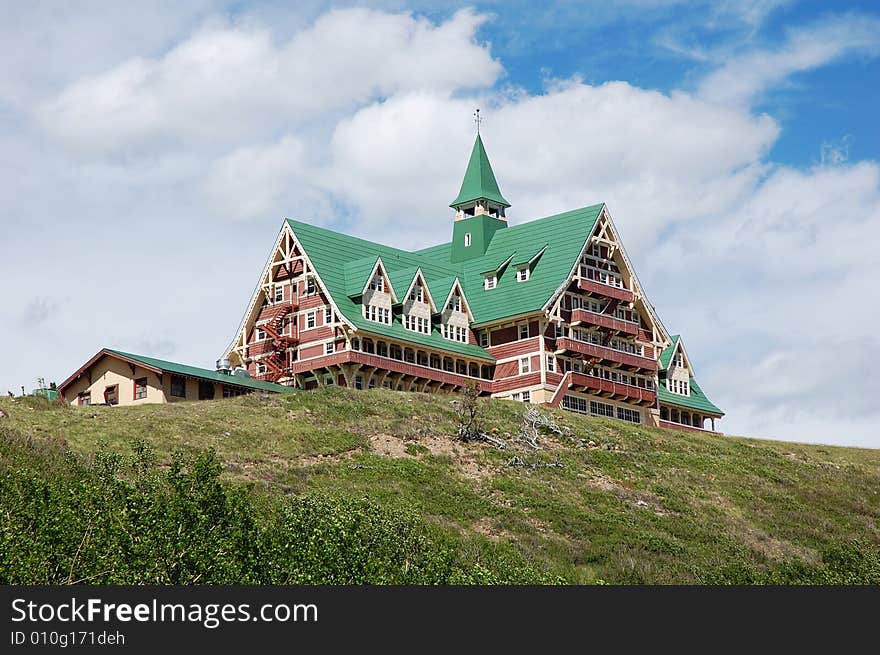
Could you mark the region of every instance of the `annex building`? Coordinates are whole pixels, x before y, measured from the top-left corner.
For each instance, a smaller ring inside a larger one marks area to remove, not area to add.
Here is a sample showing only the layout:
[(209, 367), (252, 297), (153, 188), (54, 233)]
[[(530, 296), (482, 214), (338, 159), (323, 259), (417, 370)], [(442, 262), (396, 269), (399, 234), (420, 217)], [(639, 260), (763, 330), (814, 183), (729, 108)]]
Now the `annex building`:
[(484, 395), (560, 407), (573, 411), (652, 425), (697, 430), (705, 429), (724, 413), (708, 399), (694, 378), (694, 368), (680, 337), (668, 334), (644, 293), (605, 204), (598, 204), (512, 226), (505, 215), (510, 205), (500, 191), (481, 138), (478, 133), (458, 196), (450, 205), (454, 212), (451, 241), (422, 250), (407, 251), (293, 220), (284, 221), (236, 335), (222, 358), (247, 369), (253, 379), (306, 389), (327, 385), (429, 392), (452, 391), (474, 383)]

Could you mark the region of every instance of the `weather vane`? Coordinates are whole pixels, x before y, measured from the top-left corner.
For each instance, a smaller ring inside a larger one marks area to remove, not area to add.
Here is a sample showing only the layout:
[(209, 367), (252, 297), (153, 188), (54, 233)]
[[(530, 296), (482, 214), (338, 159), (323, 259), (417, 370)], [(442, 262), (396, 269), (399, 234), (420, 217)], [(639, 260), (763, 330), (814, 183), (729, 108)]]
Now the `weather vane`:
[(477, 133), (479, 134), (480, 130), (480, 126), (482, 119), (480, 115), (480, 110), (481, 109), (477, 108), (474, 113), (474, 121), (477, 127)]

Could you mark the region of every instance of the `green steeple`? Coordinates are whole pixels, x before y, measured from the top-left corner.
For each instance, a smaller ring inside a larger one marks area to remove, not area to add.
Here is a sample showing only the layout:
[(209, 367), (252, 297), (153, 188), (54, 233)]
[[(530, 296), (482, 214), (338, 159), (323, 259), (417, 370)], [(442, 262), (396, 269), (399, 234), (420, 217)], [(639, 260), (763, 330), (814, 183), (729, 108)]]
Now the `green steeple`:
[(490, 164), (489, 159), (480, 136), (478, 132), (458, 197), (449, 206), (455, 208), (459, 205), (479, 199), (486, 199), (500, 204), (504, 207), (510, 207), (510, 203), (502, 196)]

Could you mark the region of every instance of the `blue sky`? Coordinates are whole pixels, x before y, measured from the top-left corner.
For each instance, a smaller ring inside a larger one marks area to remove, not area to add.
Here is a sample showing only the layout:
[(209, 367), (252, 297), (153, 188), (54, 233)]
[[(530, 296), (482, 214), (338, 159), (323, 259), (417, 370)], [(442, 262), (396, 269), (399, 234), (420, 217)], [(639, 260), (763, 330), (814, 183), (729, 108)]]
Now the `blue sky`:
[(733, 434), (880, 447), (873, 363), (880, 358), (875, 282), (880, 275), (876, 244), (880, 238), (880, 9), (868, 2), (627, 0), (622, 2), (361, 3), (216, 1), (119, 3), (2, 2), (0, 69), (0, 249), (0, 391), (32, 386), (37, 376), (60, 381), (103, 345), (209, 367), (231, 340), (283, 217), (292, 217), (397, 245), (419, 248), (448, 239), (452, 221), (448, 203), (457, 190), (473, 138), (472, 108), (483, 109), (482, 133), (514, 224), (597, 202), (606, 202), (650, 299), (671, 332), (682, 333), (702, 386), (728, 413), (720, 427)]

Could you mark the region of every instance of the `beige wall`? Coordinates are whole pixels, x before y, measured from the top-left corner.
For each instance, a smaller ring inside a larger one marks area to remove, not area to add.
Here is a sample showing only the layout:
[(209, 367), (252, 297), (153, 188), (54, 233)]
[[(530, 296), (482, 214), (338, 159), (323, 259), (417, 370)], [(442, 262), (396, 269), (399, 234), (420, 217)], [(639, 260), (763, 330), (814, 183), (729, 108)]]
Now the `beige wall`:
[[(186, 398), (172, 396), (170, 392), (172, 375), (166, 372), (161, 379), (154, 373), (136, 365), (133, 372), (128, 363), (110, 356), (105, 356), (91, 367), (91, 383), (89, 383), (88, 372), (84, 373), (81, 378), (72, 383), (62, 394), (64, 400), (73, 405), (78, 405), (78, 393), (90, 391), (92, 404), (103, 403), (105, 387), (118, 385), (119, 406), (199, 400), (199, 380), (185, 377)], [(134, 379), (147, 377), (147, 398), (134, 400)], [(223, 398), (223, 383), (211, 382), (214, 388), (214, 399)]]
[[(110, 356), (104, 356), (91, 367), (91, 384), (87, 371), (77, 380), (64, 390), (63, 397), (66, 401), (72, 404), (77, 404), (77, 398), (79, 393), (87, 391), (91, 392), (91, 402), (95, 404), (104, 403), (104, 392), (106, 387), (118, 384), (119, 405), (126, 405), (156, 403), (166, 402), (165, 394), (158, 376), (154, 373), (136, 365), (133, 373), (131, 367), (128, 363)], [(134, 400), (134, 380), (142, 377), (147, 377), (147, 394), (146, 398)]]
[[(191, 378), (185, 378), (185, 390), (186, 394), (185, 398), (174, 396), (171, 395), (171, 381), (172, 375), (166, 372), (163, 377), (163, 389), (164, 395), (168, 402), (190, 401), (199, 399), (199, 381)], [(212, 383), (214, 390), (214, 399), (219, 399), (223, 397), (223, 385), (220, 383)]]

